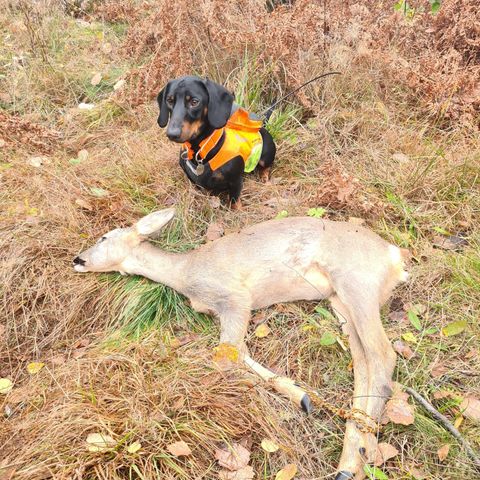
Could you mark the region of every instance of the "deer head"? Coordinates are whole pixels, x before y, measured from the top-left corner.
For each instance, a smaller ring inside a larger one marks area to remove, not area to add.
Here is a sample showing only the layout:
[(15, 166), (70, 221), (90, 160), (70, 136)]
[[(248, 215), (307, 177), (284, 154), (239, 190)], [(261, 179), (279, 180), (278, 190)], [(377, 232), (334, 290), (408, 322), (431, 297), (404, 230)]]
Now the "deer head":
[(75, 257), (73, 261), (74, 269), (78, 272), (105, 272), (116, 271), (124, 273), (122, 265), (135, 248), (150, 237), (158, 233), (175, 215), (175, 210), (171, 208), (154, 212), (144, 217), (131, 227), (125, 228), (117, 228), (105, 234), (99, 239), (95, 245)]

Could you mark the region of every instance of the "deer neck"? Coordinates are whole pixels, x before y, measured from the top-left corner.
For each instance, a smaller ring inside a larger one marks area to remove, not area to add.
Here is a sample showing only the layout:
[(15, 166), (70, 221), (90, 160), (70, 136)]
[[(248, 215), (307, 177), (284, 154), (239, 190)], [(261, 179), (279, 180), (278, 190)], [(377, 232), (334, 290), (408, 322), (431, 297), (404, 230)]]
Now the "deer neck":
[(154, 246), (148, 242), (143, 242), (134, 248), (130, 255), (126, 258), (122, 264), (122, 268), (127, 274), (138, 275), (148, 278), (152, 281), (166, 285), (181, 293), (185, 293), (185, 290), (187, 274), (186, 270), (188, 254), (178, 254), (166, 252)]

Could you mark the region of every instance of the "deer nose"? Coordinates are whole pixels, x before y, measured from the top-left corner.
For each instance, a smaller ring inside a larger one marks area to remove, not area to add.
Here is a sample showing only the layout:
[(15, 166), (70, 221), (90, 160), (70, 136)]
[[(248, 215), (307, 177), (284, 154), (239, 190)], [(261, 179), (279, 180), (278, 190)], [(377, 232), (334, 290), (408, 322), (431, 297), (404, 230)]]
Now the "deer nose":
[(85, 260), (82, 259), (78, 256), (73, 259), (73, 264), (76, 265), (84, 266), (85, 264)]

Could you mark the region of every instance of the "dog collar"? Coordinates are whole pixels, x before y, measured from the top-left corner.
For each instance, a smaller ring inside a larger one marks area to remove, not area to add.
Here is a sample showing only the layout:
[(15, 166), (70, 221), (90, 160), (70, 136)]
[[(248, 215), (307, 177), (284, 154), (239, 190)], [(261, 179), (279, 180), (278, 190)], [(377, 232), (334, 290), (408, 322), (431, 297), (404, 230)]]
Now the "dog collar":
[(208, 137), (200, 142), (199, 146), (199, 150), (195, 153), (191, 146), (190, 142), (184, 142), (182, 146), (187, 153), (186, 159), (191, 160), (195, 159), (198, 163), (200, 158), (203, 161), (210, 151), (215, 147), (222, 136), (225, 128), (221, 128), (216, 130)]

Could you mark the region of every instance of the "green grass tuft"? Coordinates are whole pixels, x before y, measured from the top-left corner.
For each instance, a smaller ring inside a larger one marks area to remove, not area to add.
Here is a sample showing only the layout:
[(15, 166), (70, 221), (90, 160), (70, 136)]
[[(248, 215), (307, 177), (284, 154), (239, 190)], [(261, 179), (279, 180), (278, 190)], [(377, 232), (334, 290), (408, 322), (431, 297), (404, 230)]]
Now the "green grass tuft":
[(213, 328), (213, 320), (209, 317), (191, 309), (184, 297), (167, 287), (136, 276), (126, 278), (115, 274), (105, 279), (111, 289), (115, 290), (115, 300), (112, 308), (119, 313), (111, 322), (111, 327), (115, 329), (120, 328), (124, 335), (138, 339), (144, 331), (153, 328), (168, 329), (173, 332), (175, 330), (188, 330), (200, 333), (207, 333)]

